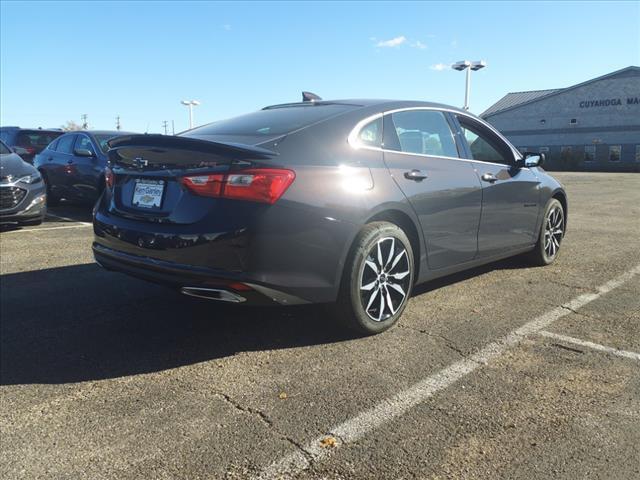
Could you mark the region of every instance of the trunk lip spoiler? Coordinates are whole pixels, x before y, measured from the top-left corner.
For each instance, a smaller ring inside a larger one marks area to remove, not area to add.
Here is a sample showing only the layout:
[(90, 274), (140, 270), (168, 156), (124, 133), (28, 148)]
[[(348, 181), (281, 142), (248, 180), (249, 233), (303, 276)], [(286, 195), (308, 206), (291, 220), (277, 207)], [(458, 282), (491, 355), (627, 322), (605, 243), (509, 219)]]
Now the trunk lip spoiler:
[(187, 137), (151, 134), (138, 134), (134, 135), (126, 135), (116, 137), (106, 142), (110, 150), (115, 150), (126, 147), (173, 148), (184, 150), (189, 150), (220, 155), (230, 155), (240, 158), (244, 158), (267, 159), (279, 155), (279, 153), (265, 148), (240, 143), (212, 141)]

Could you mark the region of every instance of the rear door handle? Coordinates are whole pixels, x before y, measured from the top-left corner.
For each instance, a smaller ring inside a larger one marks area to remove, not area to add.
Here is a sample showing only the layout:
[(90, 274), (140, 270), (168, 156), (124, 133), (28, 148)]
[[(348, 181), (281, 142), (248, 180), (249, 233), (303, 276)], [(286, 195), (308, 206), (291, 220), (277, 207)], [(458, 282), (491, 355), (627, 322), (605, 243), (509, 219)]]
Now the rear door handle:
[(69, 159), (67, 162), (67, 164), (73, 164), (74, 163), (72, 159)]
[(490, 173), (486, 173), (481, 176), (482, 180), (487, 182), (492, 183), (496, 182), (498, 179), (494, 174)]
[(411, 169), (413, 170), (404, 173), (405, 178), (411, 180), (417, 181), (421, 181), (427, 178), (428, 176), (426, 172), (422, 170), (415, 169)]

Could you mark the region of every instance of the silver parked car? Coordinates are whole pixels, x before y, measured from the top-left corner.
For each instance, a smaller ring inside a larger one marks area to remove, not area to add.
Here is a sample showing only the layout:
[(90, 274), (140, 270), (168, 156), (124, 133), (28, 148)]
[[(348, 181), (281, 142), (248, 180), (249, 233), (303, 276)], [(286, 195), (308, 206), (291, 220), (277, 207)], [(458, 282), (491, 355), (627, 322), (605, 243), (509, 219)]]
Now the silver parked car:
[(0, 224), (36, 225), (42, 223), (46, 212), (46, 187), (39, 172), (30, 164), (25, 161), (5, 144), (0, 141)]

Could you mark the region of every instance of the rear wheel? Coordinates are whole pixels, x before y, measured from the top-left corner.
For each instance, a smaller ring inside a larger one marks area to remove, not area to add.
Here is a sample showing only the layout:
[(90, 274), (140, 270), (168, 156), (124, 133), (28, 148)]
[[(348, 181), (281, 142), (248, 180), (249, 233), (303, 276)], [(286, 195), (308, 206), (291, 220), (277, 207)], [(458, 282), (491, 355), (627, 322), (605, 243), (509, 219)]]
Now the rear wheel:
[(368, 335), (379, 333), (386, 330), (395, 324), (402, 314), (407, 304), (414, 281), (414, 259), (410, 241), (402, 229), (394, 224), (386, 222), (375, 222), (365, 226), (355, 240), (344, 271), (339, 299), (336, 306), (338, 315), (343, 324), (360, 333)]
[(564, 236), (565, 230), (565, 212), (562, 203), (555, 198), (551, 198), (547, 204), (538, 239), (534, 250), (529, 253), (529, 260), (535, 265), (544, 266), (553, 263), (559, 254), (560, 246)]

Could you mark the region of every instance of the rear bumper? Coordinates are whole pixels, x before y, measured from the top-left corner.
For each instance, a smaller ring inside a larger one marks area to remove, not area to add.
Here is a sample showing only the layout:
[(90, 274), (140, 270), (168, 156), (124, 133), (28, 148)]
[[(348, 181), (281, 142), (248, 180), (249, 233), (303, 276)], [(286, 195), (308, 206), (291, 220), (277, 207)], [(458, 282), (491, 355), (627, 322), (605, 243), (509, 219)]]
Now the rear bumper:
[[(105, 269), (124, 273), (131, 276), (179, 290), (189, 295), (205, 298), (205, 291), (220, 291), (225, 298), (224, 292), (229, 292), (228, 297), (235, 296), (240, 298), (234, 303), (245, 303), (251, 305), (292, 305), (309, 303), (308, 301), (285, 292), (255, 282), (243, 275), (202, 267), (196, 267), (134, 255), (114, 250), (94, 243), (93, 251), (96, 262)], [(202, 290), (202, 295), (188, 293)], [(218, 300), (229, 301), (219, 297)]]

